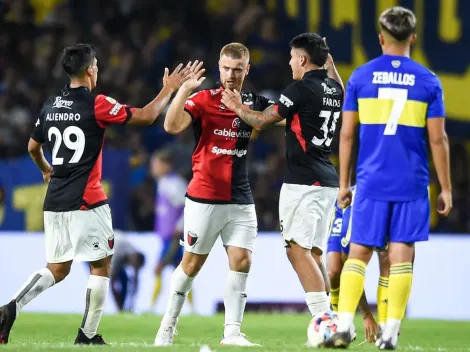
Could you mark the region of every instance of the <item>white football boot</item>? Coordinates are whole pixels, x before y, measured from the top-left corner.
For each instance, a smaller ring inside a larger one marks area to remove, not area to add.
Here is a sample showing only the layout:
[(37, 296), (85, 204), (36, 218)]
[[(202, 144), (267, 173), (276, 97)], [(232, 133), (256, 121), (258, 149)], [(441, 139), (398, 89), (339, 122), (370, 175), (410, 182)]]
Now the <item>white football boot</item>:
[(261, 347), (261, 345), (259, 344), (253, 343), (248, 340), (245, 334), (241, 333), (228, 337), (224, 337), (221, 341), (220, 344), (222, 346), (233, 346), (252, 347)]

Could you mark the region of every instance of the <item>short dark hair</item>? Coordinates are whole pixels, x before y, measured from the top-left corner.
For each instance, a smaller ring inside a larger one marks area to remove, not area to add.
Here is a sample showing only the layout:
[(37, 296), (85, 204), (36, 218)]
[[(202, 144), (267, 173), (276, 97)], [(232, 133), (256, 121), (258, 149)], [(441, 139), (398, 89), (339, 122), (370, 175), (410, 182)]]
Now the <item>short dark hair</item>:
[(62, 54), (61, 59), (61, 63), (64, 70), (69, 76), (76, 76), (81, 75), (86, 68), (91, 64), (96, 56), (96, 51), (93, 45), (89, 44), (75, 44), (75, 45), (64, 48)]
[(392, 36), (395, 40), (399, 41), (403, 41), (409, 38), (416, 30), (416, 18), (413, 12), (406, 8), (399, 6), (395, 6), (384, 11), (380, 16), (378, 21), (380, 30), (386, 32)]
[(308, 53), (310, 61), (314, 64), (321, 67), (325, 65), (329, 52), (329, 48), (321, 36), (315, 33), (303, 33), (293, 38), (290, 42), (291, 48), (304, 49)]

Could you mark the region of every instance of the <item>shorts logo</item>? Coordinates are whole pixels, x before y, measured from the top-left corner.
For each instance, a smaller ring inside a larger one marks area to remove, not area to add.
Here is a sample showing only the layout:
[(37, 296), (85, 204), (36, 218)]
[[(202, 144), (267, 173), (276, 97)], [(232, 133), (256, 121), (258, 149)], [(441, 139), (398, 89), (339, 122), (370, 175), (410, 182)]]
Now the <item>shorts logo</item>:
[(108, 238), (108, 244), (110, 249), (113, 249), (114, 247), (115, 242), (114, 239), (114, 235), (112, 238)]
[(341, 244), (345, 249), (349, 244), (349, 240), (345, 238), (342, 238), (341, 240)]
[(94, 250), (98, 250), (99, 248), (99, 242), (95, 241), (93, 243), (93, 248)]
[(189, 245), (190, 246), (194, 246), (196, 244), (198, 237), (196, 234), (190, 231), (188, 231), (187, 236), (187, 242)]

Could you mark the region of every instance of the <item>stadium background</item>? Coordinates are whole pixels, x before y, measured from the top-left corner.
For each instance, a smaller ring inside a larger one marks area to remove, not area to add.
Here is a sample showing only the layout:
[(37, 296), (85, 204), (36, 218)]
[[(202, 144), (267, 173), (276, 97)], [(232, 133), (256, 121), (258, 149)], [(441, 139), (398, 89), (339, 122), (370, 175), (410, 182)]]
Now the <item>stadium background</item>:
[[(288, 42), (296, 34), (307, 31), (317, 31), (327, 38), (341, 76), (345, 82), (353, 69), (380, 54), (375, 25), (378, 14), (390, 5), (401, 4), (414, 10), (418, 19), (418, 43), (413, 51), (413, 57), (433, 70), (442, 80), (448, 117), (447, 126), (451, 145), (454, 209), (448, 219), (440, 219), (432, 213), (432, 232), (442, 234), (432, 238), (430, 247), (424, 246), (417, 258), (428, 264), (415, 268), (423, 271), (423, 284), (437, 271), (452, 272), (444, 284), (450, 287), (464, 268), (455, 258), (464, 258), (470, 247), (470, 199), (469, 195), (470, 117), (469, 91), (470, 77), (470, 2), (466, 0), (221, 0), (67, 0), (12, 0), (0, 2), (0, 221), (1, 273), (8, 277), (7, 266), (15, 263), (18, 279), (12, 278), (0, 296), (3, 300), (25, 279), (30, 271), (43, 264), (42, 229), (42, 204), (45, 188), (40, 174), (27, 155), (27, 141), (41, 104), (49, 94), (62, 87), (67, 82), (57, 61), (61, 48), (72, 43), (87, 41), (98, 47), (99, 82), (97, 90), (124, 102), (141, 107), (159, 92), (164, 67), (196, 59), (204, 60), (208, 78), (203, 88), (215, 85), (218, 75), (217, 61), (220, 48), (230, 41), (243, 42), (250, 48), (252, 68), (244, 89), (252, 89), (274, 99), (291, 80)], [(114, 127), (107, 131), (104, 160), (104, 184), (110, 198), (116, 229), (133, 232), (131, 238), (150, 251), (149, 264), (143, 274), (142, 292), (146, 290), (147, 281), (152, 281), (152, 268), (159, 245), (155, 236), (149, 233), (153, 228), (155, 182), (147, 171), (151, 152), (168, 145), (178, 153), (178, 170), (190, 177), (190, 157), (193, 146), (191, 130), (175, 138), (162, 130), (163, 115), (149, 128)], [(260, 254), (252, 270), (278, 255), (278, 271), (289, 270), (276, 232), (278, 228), (277, 207), (284, 166), (283, 129), (272, 128), (255, 137), (251, 144), (249, 170), (258, 214), (260, 234)], [(59, 300), (63, 294), (77, 294), (81, 303), (86, 271), (75, 274), (83, 278), (50, 293)], [(200, 281), (214, 271), (223, 278), (223, 266), (215, 269), (222, 253), (217, 249)], [(462, 318), (470, 319), (470, 311), (441, 308), (445, 317), (455, 318), (454, 311)], [(40, 310), (55, 309), (40, 297), (31, 307)], [(282, 286), (295, 288), (302, 302), (300, 288), (291, 271), (285, 271), (293, 283)], [(433, 171), (430, 199), (435, 203), (437, 195), (436, 177)], [(288, 300), (279, 289), (272, 287), (269, 291), (279, 291), (272, 300)], [(25, 262), (21, 252), (27, 249), (31, 259)], [(203, 297), (196, 298), (196, 305), (204, 306)], [(448, 291), (450, 302), (457, 297)], [(262, 290), (257, 300), (263, 301)]]

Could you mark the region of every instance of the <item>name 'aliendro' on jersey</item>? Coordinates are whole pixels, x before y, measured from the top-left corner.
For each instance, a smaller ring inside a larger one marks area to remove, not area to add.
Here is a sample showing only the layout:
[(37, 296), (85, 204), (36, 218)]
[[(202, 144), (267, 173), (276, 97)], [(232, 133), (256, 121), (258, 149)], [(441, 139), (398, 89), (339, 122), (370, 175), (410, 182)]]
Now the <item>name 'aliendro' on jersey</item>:
[(359, 137), (360, 141), (356, 178), (357, 192), (367, 198), (388, 201), (409, 201), (426, 196), (429, 182), (428, 157), (426, 141), (426, 123), (428, 118), (445, 117), (445, 111), (441, 84), (437, 76), (423, 66), (409, 58), (400, 56), (382, 55), (355, 70), (347, 84), (344, 111), (358, 112), (360, 125)]
[(69, 211), (91, 209), (107, 203), (107, 198), (101, 184), (102, 168), (102, 151), (105, 129), (109, 124), (124, 124), (131, 118), (134, 108), (119, 103), (112, 98), (100, 94), (95, 96), (85, 87), (71, 88), (67, 87), (59, 93), (48, 98), (44, 104), (31, 134), (31, 138), (37, 142), (45, 145), (51, 153), (53, 171), (44, 202), (44, 211), (64, 212)]
[(328, 77), (326, 70), (313, 70), (305, 73), (302, 79), (294, 82), (285, 89), (274, 107), (282, 118), (286, 118), (286, 153), (287, 167), (284, 182), (290, 184), (313, 185), (325, 187), (338, 187), (339, 182), (337, 173), (329, 158), (331, 151), (331, 146), (341, 112), (343, 96), (343, 89), (339, 83)]

